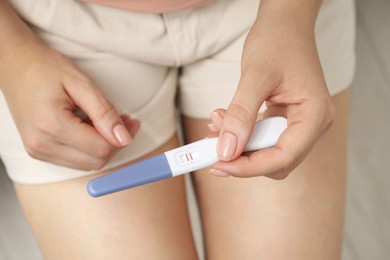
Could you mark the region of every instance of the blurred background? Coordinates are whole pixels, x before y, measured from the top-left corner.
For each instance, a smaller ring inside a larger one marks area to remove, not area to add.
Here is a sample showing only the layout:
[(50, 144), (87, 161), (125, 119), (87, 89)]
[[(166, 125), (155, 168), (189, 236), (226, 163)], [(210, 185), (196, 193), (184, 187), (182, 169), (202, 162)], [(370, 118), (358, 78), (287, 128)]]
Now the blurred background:
[[(390, 156), (386, 149), (390, 147), (390, 93), (390, 0), (357, 0), (357, 36), (356, 40), (357, 60), (357, 68), (352, 90), (349, 150), (349, 172), (343, 260), (383, 260), (390, 259)], [(18, 260), (22, 259), (37, 260), (42, 259), (33, 237), (28, 227), (18, 203), (10, 181), (7, 176), (3, 166), (0, 161), (0, 260)], [(190, 209), (193, 220), (198, 249), (202, 252), (197, 212), (193, 202), (193, 194), (189, 191)]]
[(366, 259), (381, 260), (390, 259), (390, 153), (386, 151), (390, 146), (390, 110), (388, 106), (390, 102), (390, 0), (357, 0), (357, 39), (356, 43), (357, 55), (357, 69), (352, 90), (349, 155), (350, 153), (348, 191), (344, 251), (343, 260), (361, 260)]

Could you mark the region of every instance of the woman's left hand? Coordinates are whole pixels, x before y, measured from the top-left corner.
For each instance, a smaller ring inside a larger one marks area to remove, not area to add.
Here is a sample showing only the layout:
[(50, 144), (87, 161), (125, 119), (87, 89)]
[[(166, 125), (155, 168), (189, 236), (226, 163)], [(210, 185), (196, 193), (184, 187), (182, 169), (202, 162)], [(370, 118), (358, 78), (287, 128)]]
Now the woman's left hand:
[[(236, 92), (227, 110), (219, 109), (213, 112), (211, 116), (212, 123), (211, 130), (219, 132), (218, 153), (220, 161), (213, 166), (211, 172), (220, 175), (242, 177), (265, 176), (276, 179), (284, 179), (297, 165), (301, 163), (319, 138), (330, 126), (335, 114), (335, 109), (328, 92), (317, 52), (314, 36), (314, 26), (299, 25), (281, 20), (258, 17), (258, 21), (251, 30), (245, 42), (242, 59), (241, 68), (242, 75)], [(267, 103), (267, 109), (264, 114), (265, 117), (280, 115), (285, 116), (288, 121), (288, 126), (274, 147), (252, 153), (248, 155), (241, 155), (249, 139), (258, 116), (258, 111), (263, 102)]]

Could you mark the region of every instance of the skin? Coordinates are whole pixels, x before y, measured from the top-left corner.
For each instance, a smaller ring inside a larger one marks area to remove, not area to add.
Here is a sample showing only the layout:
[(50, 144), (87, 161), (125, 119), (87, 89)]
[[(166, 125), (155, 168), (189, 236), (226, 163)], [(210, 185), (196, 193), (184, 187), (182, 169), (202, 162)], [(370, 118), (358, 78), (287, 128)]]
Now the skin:
[[(0, 85), (15, 122), (21, 135), (26, 149), (30, 156), (37, 159), (68, 167), (86, 170), (99, 169), (105, 165), (112, 156), (122, 147), (130, 143), (139, 127), (139, 121), (131, 119), (128, 115), (119, 115), (112, 104), (97, 90), (93, 82), (78, 69), (71, 60), (58, 52), (51, 49), (38, 39), (4, 1), (0, 1), (0, 31), (4, 33), (0, 41)], [(74, 113), (80, 109), (88, 116), (88, 121), (83, 120)], [(68, 135), (70, 130), (75, 131), (78, 135)]]
[[(16, 183), (14, 184), (19, 200), (45, 259), (99, 259), (198, 259), (196, 253), (191, 231), (186, 202), (184, 180), (183, 176), (124, 191), (96, 199), (91, 197), (86, 193), (85, 188), (88, 181), (96, 175), (58, 183), (45, 185), (25, 185)], [(160, 148), (147, 156), (155, 155), (178, 146), (178, 138), (174, 136)]]
[[(260, 177), (247, 178), (229, 177), (222, 178), (208, 174), (209, 168), (191, 174), (194, 183), (201, 215), (206, 251), (206, 259), (275, 259), (310, 260), (315, 259), (328, 260), (341, 259), (345, 197), (347, 162), (348, 116), (349, 90), (345, 90), (331, 98), (338, 112), (331, 127), (318, 141), (305, 160), (283, 181)], [(188, 142), (200, 139), (203, 133), (208, 131), (205, 120), (188, 118), (183, 119), (186, 132), (186, 138)], [(267, 167), (268, 162), (264, 161), (258, 168)]]
[[(227, 173), (237, 177), (249, 177), (265, 175), (277, 179), (283, 179), (303, 160), (318, 139), (330, 126), (335, 114), (335, 108), (329, 95), (323, 75), (316, 48), (314, 37), (314, 24), (320, 1), (290, 1), (261, 1), (258, 17), (247, 38), (244, 47), (241, 65), (241, 78), (235, 94), (226, 112), (218, 110), (216, 112), (225, 112), (219, 134), (218, 151), (221, 161), (213, 167), (213, 172), (220, 174)], [(253, 153), (250, 157), (239, 157), (248, 141), (261, 105), (266, 100), (269, 108), (266, 112), (266, 116), (282, 114), (288, 118), (288, 127), (274, 148)], [(267, 164), (258, 169), (264, 160)]]
[[(314, 23), (321, 1), (262, 0), (258, 17), (245, 42), (242, 59), (242, 76), (236, 92), (227, 110), (219, 109), (212, 113), (210, 128), (219, 137), (218, 152), (221, 161), (212, 167), (211, 173), (218, 176), (235, 176), (223, 179), (200, 172), (193, 175), (202, 216), (207, 258), (215, 259), (338, 259), (340, 255), (345, 183), (348, 92), (343, 92), (332, 99), (327, 91), (314, 40)], [(42, 43), (3, 0), (0, 4), (0, 30), (5, 37), (0, 37), (0, 84), (28, 153), (35, 158), (56, 164), (79, 169), (101, 169), (122, 146), (130, 143), (141, 123), (125, 115), (119, 115), (112, 104), (97, 90), (93, 82), (66, 57)], [(110, 196), (96, 201), (86, 196), (84, 186), (91, 176), (60, 183), (31, 186), (15, 183), (15, 187), (25, 213), (46, 259), (119, 259), (123, 258), (158, 259), (196, 259), (189, 223), (182, 177), (156, 183)], [(264, 116), (283, 115), (288, 118), (288, 127), (274, 148), (245, 155), (240, 155), (249, 138), (260, 107), (266, 101), (269, 107)], [(208, 135), (207, 120), (184, 118), (184, 128), (187, 141), (193, 141)], [(178, 146), (177, 138), (173, 137), (153, 154)], [(90, 120), (83, 120), (74, 113), (81, 108)], [(80, 134), (67, 135), (69, 129)], [(284, 179), (292, 172), (282, 183), (275, 180)], [(336, 107), (340, 113), (335, 116)], [(327, 132), (334, 120), (334, 126)]]

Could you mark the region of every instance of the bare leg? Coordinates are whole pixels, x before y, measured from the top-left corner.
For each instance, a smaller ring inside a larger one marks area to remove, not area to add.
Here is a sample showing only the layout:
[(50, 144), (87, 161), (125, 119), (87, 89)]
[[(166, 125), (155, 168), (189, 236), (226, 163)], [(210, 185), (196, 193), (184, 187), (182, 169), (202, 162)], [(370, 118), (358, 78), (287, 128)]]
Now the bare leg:
[[(197, 259), (190, 226), (186, 203), (184, 181), (183, 176), (135, 188), (99, 198), (91, 198), (86, 192), (86, 183), (96, 175), (59, 183), (34, 186), (15, 184), (16, 190), (29, 223), (37, 239), (45, 259)], [(156, 154), (178, 146), (178, 140), (175, 135), (171, 140), (152, 154)]]
[[(232, 177), (222, 178), (211, 175), (204, 171), (197, 172), (193, 176), (203, 221), (207, 259), (266, 259), (272, 260), (339, 259), (341, 252), (344, 211), (345, 187), (347, 156), (348, 90), (332, 98), (338, 110), (337, 116), (332, 127), (320, 140), (307, 158), (286, 180), (277, 181), (262, 177), (242, 179)], [(186, 139), (192, 141), (204, 137), (209, 131), (205, 120), (184, 118)]]

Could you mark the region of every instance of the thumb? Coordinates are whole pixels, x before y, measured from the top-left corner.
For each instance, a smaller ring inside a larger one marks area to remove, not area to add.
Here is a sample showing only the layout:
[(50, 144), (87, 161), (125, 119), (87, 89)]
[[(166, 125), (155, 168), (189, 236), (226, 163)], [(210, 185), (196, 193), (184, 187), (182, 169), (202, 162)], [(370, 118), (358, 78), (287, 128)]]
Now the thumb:
[(219, 159), (225, 161), (229, 161), (235, 159), (240, 156), (248, 142), (252, 133), (255, 122), (256, 122), (260, 107), (268, 95), (267, 88), (261, 88), (268, 82), (259, 82), (255, 83), (253, 79), (257, 76), (243, 76), (240, 80), (239, 84), (231, 102), (224, 114), (217, 147), (217, 151)]
[(89, 80), (84, 81), (80, 80), (75, 80), (69, 84), (65, 84), (65, 88), (73, 102), (87, 115), (98, 132), (110, 143), (115, 146), (119, 147), (127, 145), (132, 141), (132, 138), (119, 114), (113, 106)]

